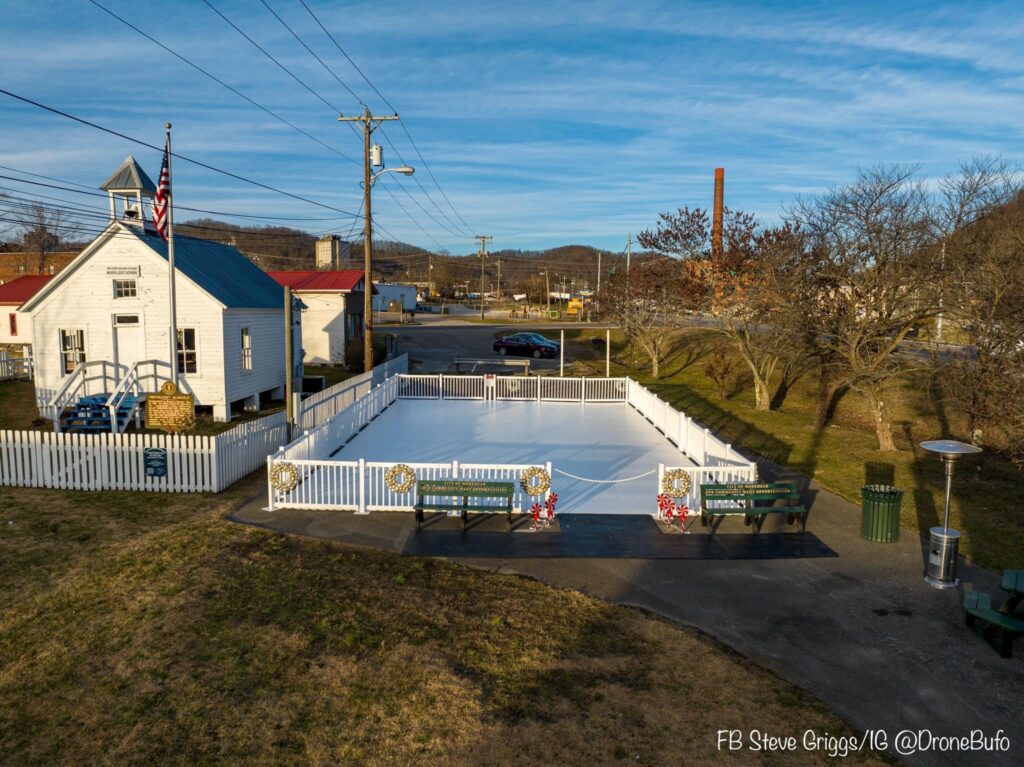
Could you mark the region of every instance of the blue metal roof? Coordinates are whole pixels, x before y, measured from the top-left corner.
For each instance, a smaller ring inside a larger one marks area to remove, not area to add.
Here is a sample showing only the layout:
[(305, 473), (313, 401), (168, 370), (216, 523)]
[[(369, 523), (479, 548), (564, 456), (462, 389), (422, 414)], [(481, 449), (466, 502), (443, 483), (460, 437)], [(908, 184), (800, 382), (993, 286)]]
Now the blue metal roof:
[[(283, 290), (281, 286), (235, 248), (231, 246), (206, 240), (174, 235), (176, 269), (209, 293), (228, 308), (266, 308), (283, 309)], [(136, 235), (165, 260), (168, 256), (168, 244), (158, 235), (133, 231)]]

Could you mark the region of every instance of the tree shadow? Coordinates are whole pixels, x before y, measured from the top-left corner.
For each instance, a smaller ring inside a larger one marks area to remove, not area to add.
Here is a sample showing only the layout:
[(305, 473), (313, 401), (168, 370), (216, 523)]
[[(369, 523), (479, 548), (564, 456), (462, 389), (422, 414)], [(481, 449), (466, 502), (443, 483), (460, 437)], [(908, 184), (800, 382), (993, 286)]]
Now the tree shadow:
[[(692, 336), (687, 334), (678, 334), (673, 339), (665, 355), (666, 370), (664, 377), (671, 378), (691, 367), (716, 349), (719, 345), (716, 340), (704, 337), (696, 339)], [(668, 367), (670, 359), (674, 367), (670, 371)]]
[(912, 465), (914, 486), (911, 490), (918, 531), (921, 537), (922, 570), (927, 570), (928, 560), (927, 538), (929, 529), (938, 524), (940, 511), (936, 505), (933, 491), (935, 468), (941, 469), (937, 461), (929, 462), (928, 455), (914, 442), (910, 422), (903, 422), (903, 430), (914, 458)]
[(785, 401), (791, 389), (807, 374), (815, 367), (812, 363), (808, 362), (801, 364), (784, 366), (780, 376), (779, 382), (773, 394), (769, 404), (769, 410), (777, 410), (781, 408)]

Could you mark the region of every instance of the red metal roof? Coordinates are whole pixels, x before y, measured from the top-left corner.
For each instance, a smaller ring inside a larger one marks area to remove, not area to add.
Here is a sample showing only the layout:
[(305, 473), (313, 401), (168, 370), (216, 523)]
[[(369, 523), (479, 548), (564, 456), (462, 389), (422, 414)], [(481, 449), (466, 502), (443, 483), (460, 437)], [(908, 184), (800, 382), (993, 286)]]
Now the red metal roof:
[(0, 286), (0, 304), (9, 305), (20, 305), (36, 294), (54, 275), (27, 275), (15, 279)]
[(351, 269), (353, 270), (293, 271), (272, 271), (267, 274), (282, 286), (289, 286), (295, 291), (332, 291), (351, 292), (364, 276), (364, 270)]

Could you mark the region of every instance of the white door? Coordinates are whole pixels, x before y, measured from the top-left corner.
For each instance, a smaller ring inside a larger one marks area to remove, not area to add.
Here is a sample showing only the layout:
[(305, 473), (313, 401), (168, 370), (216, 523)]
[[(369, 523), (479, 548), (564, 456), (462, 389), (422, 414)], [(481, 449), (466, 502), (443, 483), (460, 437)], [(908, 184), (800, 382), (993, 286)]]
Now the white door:
[(118, 379), (135, 363), (144, 359), (144, 345), (142, 329), (138, 315), (116, 315), (115, 320), (115, 359), (118, 369)]

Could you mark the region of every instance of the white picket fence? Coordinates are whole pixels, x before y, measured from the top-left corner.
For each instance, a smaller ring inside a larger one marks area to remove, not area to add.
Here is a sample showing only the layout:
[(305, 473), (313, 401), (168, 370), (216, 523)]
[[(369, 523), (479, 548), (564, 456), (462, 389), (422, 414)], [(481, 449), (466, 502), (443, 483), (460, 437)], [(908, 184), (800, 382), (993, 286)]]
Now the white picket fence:
[[(0, 485), (90, 490), (129, 490), (163, 492), (219, 492), (264, 465), (271, 454), (289, 442), (285, 412), (278, 412), (237, 426), (216, 436), (144, 434), (78, 434), (0, 430)], [(380, 411), (379, 400), (388, 392), (392, 402), (398, 383), (395, 374), (408, 369), (408, 357), (404, 355), (378, 366), (373, 371), (338, 384), (298, 404), (296, 419), (298, 425), (324, 423), (332, 430), (332, 439), (341, 443)], [(156, 448), (166, 451), (166, 476), (153, 476), (146, 473), (145, 449)], [(328, 457), (316, 439), (295, 451), (309, 450), (312, 458)]]
[[(259, 467), (274, 447), (288, 439), (284, 413), (277, 413), (258, 420), (244, 423), (225, 433), (213, 436), (149, 434), (79, 434), (0, 430), (0, 485), (85, 490), (127, 490), (161, 492), (219, 492)], [(160, 477), (147, 474), (145, 451), (153, 448), (165, 450), (166, 474)]]

